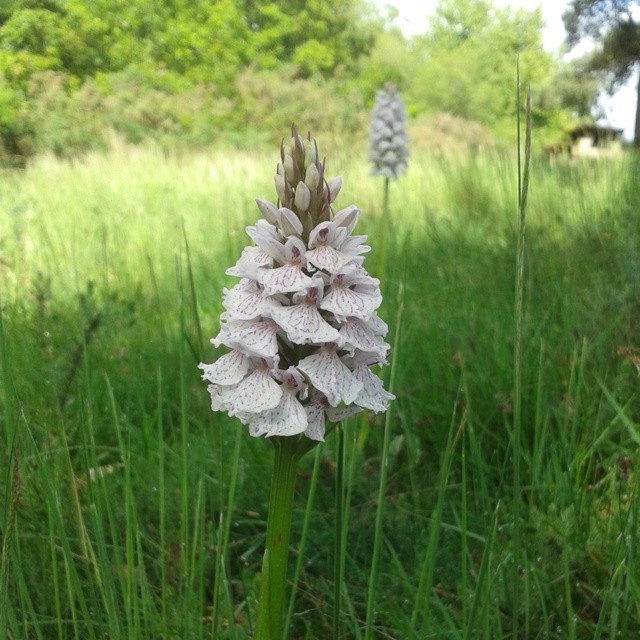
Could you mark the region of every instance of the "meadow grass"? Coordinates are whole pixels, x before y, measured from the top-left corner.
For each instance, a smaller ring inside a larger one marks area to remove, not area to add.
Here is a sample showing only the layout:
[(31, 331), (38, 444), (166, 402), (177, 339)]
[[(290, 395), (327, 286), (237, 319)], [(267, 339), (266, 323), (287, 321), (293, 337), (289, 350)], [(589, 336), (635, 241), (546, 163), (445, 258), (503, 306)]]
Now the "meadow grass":
[[(292, 599), (288, 616), (291, 638), (507, 638), (516, 625), (521, 638), (631, 638), (640, 633), (639, 495), (640, 390), (637, 367), (640, 342), (640, 163), (632, 156), (608, 162), (550, 164), (534, 158), (529, 193), (522, 330), (520, 460), (520, 499), (513, 495), (514, 329), (518, 196), (516, 158), (487, 154), (411, 158), (408, 174), (389, 187), (389, 220), (382, 220), (382, 181), (368, 177), (364, 159), (337, 153), (328, 157), (328, 173), (345, 178), (338, 206), (356, 203), (362, 210), (359, 231), (370, 235), (369, 270), (381, 279), (385, 300), (380, 311), (391, 327), (394, 400), (387, 417), (367, 415), (349, 421), (301, 464), (293, 525)], [(68, 163), (42, 156), (24, 171), (0, 174), (0, 343), (2, 384), (0, 636), (13, 639), (158, 638), (244, 638), (254, 629), (272, 452), (269, 442), (252, 439), (236, 421), (212, 412), (197, 364), (215, 357), (207, 339), (217, 333), (222, 289), (235, 281), (224, 274), (247, 242), (243, 228), (258, 218), (254, 197), (273, 199), (274, 153), (225, 150), (168, 157), (151, 149), (126, 148)], [(514, 526), (519, 528), (519, 551), (514, 550)]]

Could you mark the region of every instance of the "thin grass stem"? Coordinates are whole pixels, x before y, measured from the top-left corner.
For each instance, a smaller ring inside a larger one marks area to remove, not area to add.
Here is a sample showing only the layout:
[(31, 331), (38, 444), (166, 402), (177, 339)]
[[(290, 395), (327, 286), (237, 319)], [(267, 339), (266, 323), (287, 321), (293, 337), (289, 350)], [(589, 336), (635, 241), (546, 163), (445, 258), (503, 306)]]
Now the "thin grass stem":
[(526, 128), (524, 168), (521, 165), (520, 118), (520, 74), (518, 61), (517, 75), (518, 133), (518, 225), (515, 294), (515, 312), (514, 367), (512, 452), (513, 458), (513, 587), (512, 638), (518, 640), (521, 609), (520, 571), (522, 562), (521, 535), (521, 506), (522, 502), (521, 487), (521, 465), (522, 395), (523, 323), (525, 243), (526, 215), (530, 169), (531, 145), (531, 90), (528, 90), (526, 104)]
[(316, 448), (313, 468), (309, 485), (309, 491), (303, 519), (301, 535), (293, 578), (289, 603), (285, 619), (282, 640), (286, 640), (293, 616), (296, 594), (301, 574), (304, 561), (304, 553), (309, 532), (314, 500), (318, 481), (321, 459), (323, 448), (322, 444)]
[[(379, 563), (383, 537), (383, 519), (389, 461), (389, 450), (391, 439), (391, 417), (392, 411), (388, 410), (385, 417), (378, 492), (372, 556), (367, 595), (367, 601), (364, 639), (369, 640), (373, 637), (373, 631)], [(396, 325), (395, 323), (394, 343), (398, 349), (400, 342), (400, 333), (402, 321), (404, 290), (402, 284), (398, 291)], [(392, 394), (395, 389), (395, 384), (399, 355), (397, 350), (392, 359), (389, 386), (389, 390)]]
[(341, 620), (342, 591), (344, 579), (344, 572), (346, 549), (345, 522), (345, 450), (346, 446), (345, 441), (344, 424), (340, 423), (337, 427), (337, 458), (335, 488), (335, 518), (334, 541), (334, 607), (332, 633), (333, 640), (337, 640), (340, 636)]

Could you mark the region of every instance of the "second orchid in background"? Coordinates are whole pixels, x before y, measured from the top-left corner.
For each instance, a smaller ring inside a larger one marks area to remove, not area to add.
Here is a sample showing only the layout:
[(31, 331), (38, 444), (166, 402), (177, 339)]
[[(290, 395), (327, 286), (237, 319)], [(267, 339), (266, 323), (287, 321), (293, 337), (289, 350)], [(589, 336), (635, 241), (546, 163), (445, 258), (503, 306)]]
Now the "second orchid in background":
[(377, 93), (375, 103), (371, 116), (369, 147), (369, 159), (372, 164), (371, 174), (375, 176), (382, 175), (388, 180), (396, 179), (407, 171), (408, 153), (408, 137), (406, 133), (406, 113), (403, 99), (394, 84), (388, 83)]

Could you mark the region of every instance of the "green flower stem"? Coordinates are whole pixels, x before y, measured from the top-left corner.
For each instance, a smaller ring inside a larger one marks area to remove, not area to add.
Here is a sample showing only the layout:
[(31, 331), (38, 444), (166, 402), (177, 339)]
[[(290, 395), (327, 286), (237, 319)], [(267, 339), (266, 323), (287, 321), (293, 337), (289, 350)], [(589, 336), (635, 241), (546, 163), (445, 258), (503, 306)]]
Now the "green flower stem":
[(389, 211), (389, 192), (390, 180), (387, 176), (384, 179), (383, 203), (383, 214), (384, 218), (388, 221)]
[(275, 456), (270, 491), (265, 552), (263, 561), (257, 622), (255, 640), (281, 640), (283, 636), (283, 617), (289, 549), (290, 534), (297, 465), (302, 456), (310, 447), (297, 437), (273, 437)]

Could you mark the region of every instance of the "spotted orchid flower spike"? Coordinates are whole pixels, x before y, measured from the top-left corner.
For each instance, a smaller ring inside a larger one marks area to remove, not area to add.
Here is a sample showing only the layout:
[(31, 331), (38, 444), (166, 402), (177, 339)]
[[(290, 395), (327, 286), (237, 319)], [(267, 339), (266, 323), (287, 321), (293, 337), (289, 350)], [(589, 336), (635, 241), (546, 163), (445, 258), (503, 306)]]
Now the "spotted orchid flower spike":
[(277, 204), (259, 198), (256, 202), (262, 218), (245, 230), (254, 244), (245, 248), (235, 265), (226, 272), (241, 279), (234, 287), (224, 290), (220, 332), (211, 342), (227, 351), (212, 364), (200, 364), (214, 411), (225, 411), (247, 425), (252, 436), (291, 436), (302, 434), (315, 441), (324, 440), (326, 422), (333, 423), (362, 410), (385, 411), (393, 395), (385, 390), (381, 380), (372, 370), (373, 366), (386, 364), (389, 346), (384, 340), (388, 327), (377, 314), (382, 298), (378, 279), (371, 277), (364, 266), (364, 256), (370, 249), (365, 236), (353, 234), (361, 211), (353, 204), (334, 213), (332, 206), (343, 184), (340, 177), (325, 179), (325, 162), (320, 162), (316, 143), (309, 136), (304, 140), (293, 126), (291, 141), (281, 144), (281, 158), (275, 177)]

